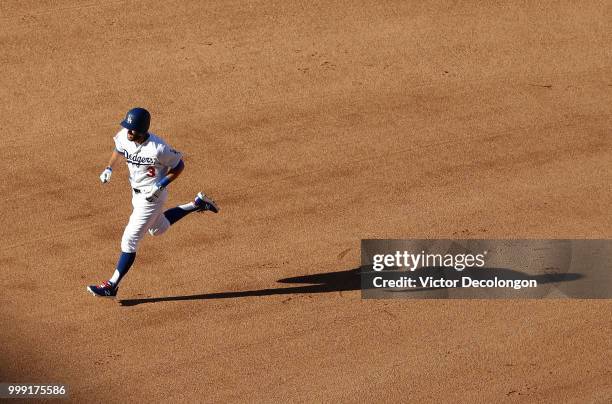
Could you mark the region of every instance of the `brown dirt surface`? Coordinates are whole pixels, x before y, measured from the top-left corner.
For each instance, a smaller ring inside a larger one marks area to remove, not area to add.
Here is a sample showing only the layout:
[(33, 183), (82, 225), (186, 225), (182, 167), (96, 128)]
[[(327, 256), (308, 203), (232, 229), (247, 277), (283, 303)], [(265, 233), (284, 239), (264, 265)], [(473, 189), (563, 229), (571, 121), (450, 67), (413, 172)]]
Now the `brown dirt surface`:
[[(515, 1), (324, 1), (119, 1), (7, 0), (0, 2), (0, 133), (5, 156), (2, 160), (2, 244), (0, 248), (0, 382), (60, 382), (69, 384), (73, 401), (336, 402), (611, 402), (612, 396), (611, 300), (361, 300), (352, 270), (359, 266), (359, 240), (368, 238), (610, 238), (612, 58), (612, 8), (609, 1)], [(116, 301), (95, 299), (84, 288), (111, 275), (119, 252), (120, 237), (131, 210), (125, 166), (115, 172), (111, 183), (103, 187), (97, 179), (113, 147), (112, 138), (127, 109), (143, 105), (153, 113), (152, 130), (185, 154), (186, 172), (171, 186), (170, 205), (189, 200), (201, 188), (220, 202), (221, 214), (190, 215), (161, 238), (146, 237)]]

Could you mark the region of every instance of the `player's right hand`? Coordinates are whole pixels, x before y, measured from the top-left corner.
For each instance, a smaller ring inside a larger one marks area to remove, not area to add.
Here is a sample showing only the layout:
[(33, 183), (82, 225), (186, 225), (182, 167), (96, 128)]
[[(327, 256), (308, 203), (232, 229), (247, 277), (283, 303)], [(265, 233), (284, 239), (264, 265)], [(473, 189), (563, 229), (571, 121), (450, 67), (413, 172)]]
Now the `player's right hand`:
[(107, 166), (100, 176), (100, 179), (102, 183), (106, 183), (110, 181), (112, 174), (112, 168)]

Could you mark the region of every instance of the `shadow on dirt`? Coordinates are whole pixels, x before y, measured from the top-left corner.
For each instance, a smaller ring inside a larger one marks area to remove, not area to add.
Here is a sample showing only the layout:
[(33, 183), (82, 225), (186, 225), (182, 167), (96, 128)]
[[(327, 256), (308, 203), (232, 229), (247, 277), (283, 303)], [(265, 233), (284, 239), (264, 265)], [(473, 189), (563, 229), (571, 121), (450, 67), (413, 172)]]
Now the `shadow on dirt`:
[(360, 268), (350, 270), (328, 273), (308, 275), (282, 279), (277, 281), (281, 283), (304, 283), (310, 285), (281, 288), (275, 288), (245, 291), (223, 292), (193, 295), (121, 300), (119, 303), (123, 306), (132, 306), (145, 303), (172, 301), (197, 300), (222, 299), (248, 297), (293, 294), (322, 293), (338, 291), (351, 291), (360, 289)]
[[(361, 290), (361, 267), (349, 270), (307, 275), (281, 279), (276, 282), (290, 284), (309, 284), (303, 286), (299, 286), (253, 290), (221, 292), (191, 295), (159, 297), (153, 298), (127, 299), (118, 301), (123, 306), (132, 306), (147, 303), (178, 301), (224, 299), (293, 294), (299, 294), (322, 293), (344, 291)], [(488, 279), (494, 276), (500, 279), (517, 279), (536, 280), (539, 284), (565, 282), (580, 279), (584, 275), (573, 273), (552, 273), (532, 276), (521, 272), (502, 268), (483, 268), (478, 271), (460, 272), (446, 268), (433, 268), (421, 268), (411, 273), (415, 276), (439, 276), (442, 271), (446, 279), (451, 279), (466, 275), (476, 279), (485, 279), (484, 273)], [(422, 288), (418, 291), (428, 290)], [(370, 271), (369, 274), (377, 274)]]

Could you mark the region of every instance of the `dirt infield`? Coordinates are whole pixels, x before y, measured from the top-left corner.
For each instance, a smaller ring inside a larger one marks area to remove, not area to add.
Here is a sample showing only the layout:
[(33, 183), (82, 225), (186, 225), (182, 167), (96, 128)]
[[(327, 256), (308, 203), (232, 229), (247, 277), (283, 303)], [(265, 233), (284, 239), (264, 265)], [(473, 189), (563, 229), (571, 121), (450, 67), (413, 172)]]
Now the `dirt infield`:
[[(359, 240), (365, 238), (612, 238), (611, 200), (612, 10), (609, 2), (558, 2), (344, 1), (114, 1), (6, 1), (0, 3), (0, 134), (4, 151), (1, 216), (4, 227), (0, 249), (0, 382), (60, 382), (69, 385), (74, 401), (305, 402), (380, 402), (611, 402), (612, 394), (611, 301), (605, 300), (446, 301), (442, 300), (361, 300), (353, 269), (359, 267)], [(112, 182), (104, 187), (97, 180), (113, 147), (112, 139), (125, 112), (133, 106), (146, 106), (152, 113), (152, 129), (185, 154), (185, 173), (171, 186), (170, 205), (190, 200), (201, 189), (213, 196), (222, 208), (221, 214), (190, 215), (161, 238), (146, 238), (115, 302), (92, 298), (84, 286), (110, 277), (119, 253), (120, 238), (131, 209), (126, 167), (116, 170)]]

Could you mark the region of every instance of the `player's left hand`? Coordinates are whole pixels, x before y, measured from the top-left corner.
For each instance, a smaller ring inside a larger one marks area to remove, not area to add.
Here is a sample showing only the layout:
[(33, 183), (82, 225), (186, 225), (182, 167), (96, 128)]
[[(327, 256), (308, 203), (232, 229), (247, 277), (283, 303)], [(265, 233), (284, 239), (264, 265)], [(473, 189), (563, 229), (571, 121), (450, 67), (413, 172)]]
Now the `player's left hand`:
[(145, 194), (145, 199), (149, 202), (153, 202), (157, 200), (163, 191), (165, 187), (157, 184), (151, 188), (147, 194)]

